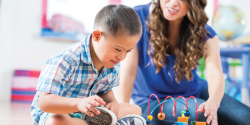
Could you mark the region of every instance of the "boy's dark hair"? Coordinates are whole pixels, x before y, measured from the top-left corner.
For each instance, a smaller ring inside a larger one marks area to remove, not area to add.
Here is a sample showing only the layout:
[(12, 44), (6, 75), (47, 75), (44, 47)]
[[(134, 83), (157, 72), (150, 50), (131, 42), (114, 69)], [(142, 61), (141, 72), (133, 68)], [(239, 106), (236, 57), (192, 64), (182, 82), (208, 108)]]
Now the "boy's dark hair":
[(142, 27), (140, 19), (135, 11), (130, 7), (123, 5), (107, 5), (99, 11), (95, 18), (94, 25), (94, 29), (96, 28), (100, 28), (104, 30), (104, 32), (110, 33), (111, 35), (116, 36), (117, 34), (126, 32), (127, 33), (130, 35), (141, 35), (142, 31)]

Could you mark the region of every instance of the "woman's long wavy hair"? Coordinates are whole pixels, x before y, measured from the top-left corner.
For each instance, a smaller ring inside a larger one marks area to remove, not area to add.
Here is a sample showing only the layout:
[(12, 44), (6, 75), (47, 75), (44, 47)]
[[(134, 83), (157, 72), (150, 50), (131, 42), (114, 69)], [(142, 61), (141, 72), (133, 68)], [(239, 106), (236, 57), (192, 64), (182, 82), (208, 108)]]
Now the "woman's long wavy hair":
[[(174, 69), (175, 79), (178, 83), (185, 78), (188, 82), (193, 79), (192, 69), (193, 71), (199, 63), (199, 59), (203, 56), (203, 51), (205, 50), (204, 45), (207, 38), (207, 31), (205, 27), (208, 20), (208, 18), (205, 13), (204, 10), (207, 3), (206, 0), (187, 0), (188, 6), (189, 6), (189, 10), (186, 16), (184, 16), (180, 29), (178, 40), (174, 51), (176, 56), (176, 60), (173, 69)], [(160, 0), (153, 0), (152, 4), (154, 4), (154, 8), (153, 8), (152, 12), (147, 21), (148, 30), (151, 35), (149, 38), (149, 46), (148, 53), (153, 60), (156, 66), (156, 74), (165, 66), (168, 61), (166, 55), (169, 51), (168, 30), (169, 32), (168, 22), (165, 18), (161, 9), (160, 4)]]

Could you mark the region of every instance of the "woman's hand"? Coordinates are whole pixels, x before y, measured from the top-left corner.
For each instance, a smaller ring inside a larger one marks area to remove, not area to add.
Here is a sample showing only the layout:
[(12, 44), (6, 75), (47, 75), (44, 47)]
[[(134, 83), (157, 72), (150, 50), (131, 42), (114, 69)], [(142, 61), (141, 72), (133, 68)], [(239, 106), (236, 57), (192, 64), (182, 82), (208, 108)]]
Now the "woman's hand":
[(209, 100), (205, 102), (200, 105), (197, 111), (197, 113), (205, 112), (204, 115), (206, 117), (208, 117), (206, 122), (208, 123), (206, 124), (210, 124), (211, 121), (213, 123), (210, 125), (218, 125), (217, 116), (217, 112), (219, 107), (219, 103), (212, 101)]

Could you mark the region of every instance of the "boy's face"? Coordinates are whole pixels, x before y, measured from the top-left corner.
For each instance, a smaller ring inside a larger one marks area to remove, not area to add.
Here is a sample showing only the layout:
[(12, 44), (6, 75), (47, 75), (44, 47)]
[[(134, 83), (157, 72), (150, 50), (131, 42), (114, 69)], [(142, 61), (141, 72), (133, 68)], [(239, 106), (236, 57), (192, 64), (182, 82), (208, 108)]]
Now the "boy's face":
[[(100, 33), (97, 33), (95, 34), (95, 30), (92, 35), (93, 40), (94, 44), (94, 48), (97, 58), (102, 65), (103, 66), (107, 68), (111, 68), (116, 64), (120, 62), (125, 59), (126, 56), (132, 49), (136, 47), (136, 45), (140, 38), (140, 35), (133, 35), (133, 36), (126, 34), (118, 35), (115, 37), (111, 35), (109, 35), (103, 36), (99, 30)], [(99, 34), (99, 38), (98, 40), (98, 35), (95, 35), (98, 34)]]

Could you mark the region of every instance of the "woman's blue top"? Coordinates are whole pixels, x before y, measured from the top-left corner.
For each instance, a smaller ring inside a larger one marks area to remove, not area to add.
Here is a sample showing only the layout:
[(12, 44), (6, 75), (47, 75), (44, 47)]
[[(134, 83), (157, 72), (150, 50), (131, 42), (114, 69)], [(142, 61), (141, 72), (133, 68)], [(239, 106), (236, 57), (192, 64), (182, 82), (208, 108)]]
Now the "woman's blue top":
[[(175, 78), (172, 67), (174, 66), (174, 64), (176, 57), (175, 55), (166, 55), (168, 59), (166, 66), (162, 68), (160, 72), (156, 73), (156, 68), (155, 64), (151, 61), (153, 63), (150, 63), (150, 58), (148, 54), (147, 55), (148, 45), (148, 40), (149, 34), (147, 31), (146, 19), (148, 18), (149, 14), (149, 10), (150, 4), (145, 4), (147, 5), (141, 5), (134, 7), (134, 9), (140, 18), (141, 22), (143, 26), (143, 33), (141, 38), (137, 45), (139, 52), (139, 62), (137, 70), (137, 73), (132, 94), (132, 98), (135, 104), (140, 105), (148, 102), (149, 97), (152, 93), (156, 94), (159, 98), (164, 98), (170, 95), (171, 96), (180, 96), (180, 95), (185, 97), (192, 96), (199, 97), (201, 92), (206, 85), (207, 87), (207, 81), (204, 80), (199, 77), (196, 72), (196, 69), (192, 71), (193, 75), (193, 79), (190, 81), (185, 80), (187, 79), (182, 80), (179, 84), (175, 81)], [(209, 33), (207, 33), (207, 39), (214, 37), (216, 34), (215, 32), (210, 26), (206, 25), (206, 28)]]

